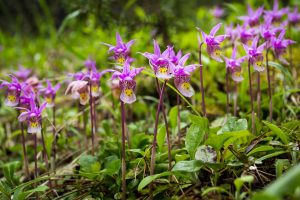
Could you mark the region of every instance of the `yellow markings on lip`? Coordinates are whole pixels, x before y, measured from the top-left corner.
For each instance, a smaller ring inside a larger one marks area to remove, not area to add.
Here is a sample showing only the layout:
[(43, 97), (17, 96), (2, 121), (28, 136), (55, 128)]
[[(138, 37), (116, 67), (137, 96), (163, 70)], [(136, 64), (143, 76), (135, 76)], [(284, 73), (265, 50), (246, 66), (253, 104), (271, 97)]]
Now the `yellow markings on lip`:
[(36, 121), (32, 121), (34, 122), (30, 122), (30, 127), (35, 128), (39, 126), (39, 123)]
[(215, 54), (216, 56), (220, 56), (221, 55), (221, 51), (219, 50), (215, 50)]
[(247, 43), (248, 47), (249, 46), (252, 44), (252, 40), (248, 40)]
[(262, 62), (261, 61), (257, 61), (256, 64), (257, 66), (261, 67), (262, 66)]
[(128, 95), (130, 98), (133, 94), (133, 90), (131, 89), (125, 89), (125, 93), (127, 97)]
[(166, 67), (161, 67), (160, 69), (159, 67), (159, 72), (163, 74), (166, 74), (168, 70)]
[(10, 102), (15, 102), (17, 98), (15, 95), (8, 95), (7, 98)]
[(92, 86), (91, 90), (92, 88), (92, 92), (96, 92), (94, 93), (98, 92), (98, 86)]
[(84, 101), (88, 98), (88, 94), (86, 93), (80, 93), (80, 99), (84, 100)]
[(125, 62), (125, 58), (121, 56), (122, 57), (118, 57), (117, 60), (118, 63), (123, 64)]
[(52, 103), (53, 102), (51, 97), (46, 97), (45, 100), (48, 104)]
[(242, 76), (241, 75), (241, 72), (237, 71), (238, 72), (234, 72), (234, 75), (238, 77)]
[(183, 84), (182, 82), (182, 87), (187, 90), (189, 90), (191, 86), (190, 83), (186, 82), (184, 82)]

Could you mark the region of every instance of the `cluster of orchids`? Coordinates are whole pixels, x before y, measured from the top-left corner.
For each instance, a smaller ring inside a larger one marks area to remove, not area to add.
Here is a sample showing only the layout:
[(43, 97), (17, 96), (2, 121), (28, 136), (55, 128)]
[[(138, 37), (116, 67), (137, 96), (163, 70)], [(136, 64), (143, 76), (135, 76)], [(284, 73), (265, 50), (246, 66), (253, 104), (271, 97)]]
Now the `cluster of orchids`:
[[(289, 25), (298, 26), (300, 23), (300, 15), (296, 6), (292, 12), (287, 8), (279, 9), (279, 5), (277, 0), (275, 0), (274, 3), (273, 10), (264, 10), (264, 7), (260, 7), (256, 10), (248, 5), (248, 15), (238, 17), (242, 24), (230, 25), (225, 28), (225, 35), (220, 35), (216, 36), (216, 32), (221, 28), (221, 22), (212, 28), (211, 32), (207, 34), (199, 28), (197, 29), (201, 32), (202, 40), (199, 37), (200, 49), (200, 56), (199, 60), (200, 64), (200, 88), (202, 91), (202, 100), (203, 114), (206, 115), (204, 96), (202, 78), (201, 47), (203, 43), (206, 44), (206, 50), (210, 57), (218, 62), (222, 62), (225, 61), (226, 69), (226, 80), (227, 100), (226, 109), (229, 114), (229, 75), (231, 75), (235, 85), (235, 90), (237, 90), (237, 83), (243, 81), (243, 74), (242, 63), (248, 60), (249, 89), (251, 105), (252, 130), (254, 133), (255, 128), (254, 119), (255, 119), (254, 108), (254, 99), (252, 89), (252, 82), (251, 65), (257, 73), (257, 117), (260, 117), (261, 92), (260, 91), (260, 73), (264, 71), (267, 67), (268, 91), (270, 100), (269, 109), (269, 119), (271, 122), (273, 110), (272, 99), (271, 81), (268, 57), (268, 53), (272, 50), (276, 59), (284, 65), (289, 65), (289, 63), (284, 57), (288, 47), (288, 46), (296, 42), (289, 39), (285, 39), (286, 31)], [(230, 58), (223, 55), (220, 45), (225, 39), (229, 39), (232, 47), (232, 54)], [(238, 57), (237, 52), (238, 46), (242, 46), (246, 55)], [(234, 95), (234, 115), (237, 115), (237, 94)], [(218, 9), (218, 13), (224, 13), (219, 10)]]
[[(24, 129), (24, 125), (27, 126), (27, 132), (34, 135), (35, 153), (35, 177), (37, 177), (38, 170), (37, 167), (37, 134), (41, 134), (42, 140), (43, 150), (43, 154), (47, 168), (48, 166), (48, 157), (46, 151), (44, 138), (42, 130), (42, 112), (46, 107), (51, 108), (55, 108), (55, 100), (56, 94), (60, 87), (60, 84), (53, 86), (49, 80), (46, 80), (47, 85), (45, 88), (35, 75), (31, 75), (32, 71), (23, 67), (24, 66), (19, 66), (19, 70), (14, 72), (10, 75), (11, 82), (1, 80), (0, 88), (6, 89), (6, 93), (5, 104), (10, 107), (13, 107), (18, 110), (19, 114), (18, 121), (19, 119), (20, 124), (24, 163), (25, 168), (24, 168), (26, 177), (29, 178), (30, 174), (29, 175), (28, 160), (26, 150), (26, 143)], [(40, 102), (40, 96), (42, 96), (43, 103)]]

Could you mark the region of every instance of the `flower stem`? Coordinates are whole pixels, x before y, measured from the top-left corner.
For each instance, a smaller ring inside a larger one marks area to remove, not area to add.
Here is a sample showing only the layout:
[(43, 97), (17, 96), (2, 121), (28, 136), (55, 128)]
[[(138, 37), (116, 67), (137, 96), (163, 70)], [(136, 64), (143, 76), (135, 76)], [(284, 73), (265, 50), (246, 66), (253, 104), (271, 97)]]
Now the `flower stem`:
[(25, 169), (25, 174), (26, 178), (29, 178), (29, 171), (28, 164), (29, 166), (28, 162), (27, 151), (26, 152), (25, 138), (24, 129), (23, 122), (20, 122), (21, 133), (22, 145), (23, 151), (24, 163), (25, 167), (24, 171)]
[(229, 110), (229, 70), (230, 69), (226, 68), (226, 115), (228, 116), (230, 111)]
[(270, 75), (270, 71), (268, 63), (268, 55), (269, 49), (267, 49), (266, 54), (266, 65), (267, 71), (266, 69), (267, 73), (268, 88), (269, 104), (269, 119), (272, 123), (273, 109), (272, 95), (271, 80)]
[[(166, 129), (167, 138), (168, 154), (168, 162), (169, 160), (168, 166), (168, 170), (170, 171), (172, 167), (172, 163), (171, 146), (170, 133), (167, 119), (165, 107), (163, 103), (162, 102), (161, 107), (162, 111), (165, 125)], [(160, 87), (159, 83), (158, 78), (156, 78), (156, 82), (158, 94), (160, 94)]]
[(53, 106), (52, 111), (52, 125), (53, 125), (52, 129), (53, 139), (52, 148), (51, 165), (51, 171), (53, 171), (55, 175), (56, 171), (55, 171), (56, 169), (56, 157), (57, 147), (56, 149), (57, 141), (58, 138), (57, 137), (55, 125), (56, 127), (56, 110), (55, 106)]
[(236, 81), (234, 81), (234, 116), (237, 116), (237, 106), (238, 92), (238, 86)]
[[(37, 135), (35, 132), (34, 137), (34, 159), (35, 165), (34, 176), (35, 180), (38, 176), (38, 172), (37, 157)], [(37, 183), (35, 182), (34, 181), (34, 185), (35, 189), (37, 187)], [(36, 195), (36, 199), (39, 199), (39, 196), (37, 192)]]
[(260, 118), (261, 108), (261, 94), (260, 79), (260, 74), (261, 73), (257, 72), (257, 114), (258, 118)]
[(203, 78), (203, 74), (202, 59), (202, 47), (203, 43), (204, 42), (200, 43), (199, 48), (199, 56), (200, 72), (200, 88), (202, 96), (202, 112), (204, 117), (206, 117), (206, 111), (205, 100), (204, 93)]
[(95, 149), (94, 146), (94, 135), (95, 137), (94, 130), (94, 124), (93, 109), (93, 102), (92, 91), (92, 87), (90, 83), (90, 89), (89, 94), (90, 98), (89, 102), (90, 106), (90, 115), (91, 129), (92, 145), (92, 155), (94, 156)]
[[(158, 123), (160, 110), (162, 108), (163, 100), (163, 96), (165, 88), (167, 81), (168, 80), (165, 80), (163, 85), (160, 91), (160, 94), (159, 103), (157, 107), (155, 123), (154, 131), (154, 135), (152, 147), (151, 159), (150, 166), (150, 175), (154, 175), (155, 163), (156, 154), (157, 136)], [(153, 188), (153, 183), (151, 183), (150, 186), (150, 191), (152, 197), (153, 193), (152, 195)]]
[(248, 68), (249, 84), (249, 92), (250, 96), (251, 108), (251, 116), (252, 134), (256, 133), (255, 132), (255, 121), (253, 101), (252, 85), (251, 75), (250, 62), (250, 58), (248, 61)]
[(125, 108), (124, 103), (125, 102), (121, 101), (121, 111), (122, 129), (122, 159), (121, 157), (122, 163), (122, 200), (125, 200), (126, 198), (126, 160), (125, 143), (125, 138), (126, 140), (125, 131)]

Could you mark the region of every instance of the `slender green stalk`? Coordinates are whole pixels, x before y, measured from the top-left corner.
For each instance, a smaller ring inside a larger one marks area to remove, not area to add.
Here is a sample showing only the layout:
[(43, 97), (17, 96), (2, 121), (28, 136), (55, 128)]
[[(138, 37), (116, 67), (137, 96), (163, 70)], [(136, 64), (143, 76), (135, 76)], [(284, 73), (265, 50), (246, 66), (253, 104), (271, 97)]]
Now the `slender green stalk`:
[(268, 61), (268, 57), (269, 47), (266, 52), (266, 66), (267, 70), (266, 68), (267, 74), (268, 89), (269, 103), (269, 119), (272, 123), (273, 109), (272, 94), (271, 80), (270, 75), (270, 71)]
[(121, 101), (121, 111), (122, 129), (122, 159), (121, 157), (122, 163), (122, 200), (126, 200), (126, 160), (125, 143), (126, 138), (125, 131), (125, 108), (124, 103), (125, 102)]
[(43, 126), (41, 130), (41, 135), (43, 150), (43, 155), (47, 171), (49, 171), (49, 161), (47, 152), (45, 142), (44, 135)]
[(261, 85), (260, 80), (260, 74), (261, 73), (257, 72), (257, 114), (258, 118), (260, 118), (261, 108), (261, 88), (260, 83)]
[(251, 114), (252, 134), (256, 133), (255, 132), (255, 117), (254, 112), (253, 99), (252, 84), (251, 75), (250, 62), (250, 58), (248, 61), (248, 68), (249, 84), (249, 91), (251, 106)]
[(27, 154), (25, 142), (26, 142), (25, 139), (24, 129), (23, 122), (20, 122), (21, 135), (22, 145), (23, 152), (24, 166), (25, 177), (28, 178), (30, 177), (29, 171), (29, 167)]
[(200, 43), (199, 48), (199, 56), (200, 72), (200, 88), (202, 96), (202, 113), (205, 118), (206, 116), (206, 111), (204, 91), (203, 76), (202, 58), (202, 47), (203, 43), (204, 42)]
[[(155, 123), (154, 132), (154, 136), (153, 140), (152, 149), (150, 165), (150, 175), (154, 175), (155, 163), (156, 154), (157, 136), (158, 124), (160, 109), (162, 108), (163, 100), (163, 96), (165, 88), (167, 81), (168, 80), (165, 80), (162, 87), (160, 91), (160, 94), (159, 103), (157, 107)], [(152, 195), (153, 187), (153, 183), (151, 183), (150, 186), (150, 191), (151, 197), (149, 198), (153, 198), (153, 193)]]

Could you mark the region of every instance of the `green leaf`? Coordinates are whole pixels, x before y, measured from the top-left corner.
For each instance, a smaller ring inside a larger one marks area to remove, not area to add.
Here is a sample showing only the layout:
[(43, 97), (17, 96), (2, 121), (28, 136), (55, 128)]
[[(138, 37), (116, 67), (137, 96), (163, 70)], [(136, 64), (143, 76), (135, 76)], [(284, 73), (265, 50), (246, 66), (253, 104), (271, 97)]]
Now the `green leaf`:
[(89, 155), (85, 155), (81, 157), (80, 157), (78, 162), (80, 166), (80, 171), (81, 175), (82, 175), (88, 178), (92, 179), (96, 177), (100, 172), (100, 164), (97, 160), (96, 157)]
[(281, 176), (283, 172), (284, 168), (286, 168), (290, 167), (290, 161), (287, 159), (277, 159), (275, 164), (276, 172), (276, 176), (277, 178)]
[(289, 194), (293, 194), (293, 193), (300, 184), (300, 164), (298, 164), (296, 165), (281, 176), (274, 182), (267, 186), (262, 192), (262, 194), (264, 194), (272, 196), (282, 197), (285, 195)]
[(198, 124), (192, 124), (188, 130), (186, 136), (185, 145), (187, 150), (190, 155), (191, 159), (194, 159), (196, 150), (198, 146), (202, 143), (205, 134), (205, 130), (207, 130), (200, 125)]
[(196, 172), (200, 170), (204, 165), (205, 164), (201, 161), (199, 160), (192, 160), (188, 161), (181, 161), (175, 164), (175, 165), (172, 169), (172, 171), (177, 171), (192, 172)]
[(255, 161), (256, 164), (261, 164), (263, 160), (277, 156), (288, 152), (284, 151), (276, 151), (276, 152), (268, 154), (260, 158)]
[(289, 81), (293, 82), (293, 78), (291, 74), (287, 68), (280, 64), (275, 62), (270, 61), (269, 63), (268, 61), (269, 66), (271, 66), (281, 71), (285, 76), (286, 77), (290, 80)]
[[(228, 132), (220, 134), (221, 135), (213, 135), (208, 138), (205, 143), (205, 144), (209, 145), (213, 147), (217, 150), (220, 150), (226, 142), (228, 143), (226, 145), (226, 147), (238, 139), (250, 137), (252, 137), (252, 135), (248, 130), (244, 130), (242, 131)], [(230, 138), (230, 142), (227, 142), (228, 141)]]
[(49, 189), (49, 187), (45, 185), (42, 185), (38, 186), (38, 187), (28, 191), (26, 191), (26, 197), (27, 195), (26, 199), (27, 199), (33, 194), (37, 192), (44, 192)]
[(240, 190), (244, 184), (245, 183), (252, 183), (254, 181), (254, 177), (252, 175), (248, 175), (246, 176), (242, 176), (234, 180), (234, 184), (236, 188), (237, 191), (241, 191)]
[(150, 176), (148, 176), (143, 179), (142, 180), (139, 185), (138, 187), (138, 191), (140, 191), (149, 184), (153, 181), (159, 178), (166, 176), (172, 175), (172, 173), (170, 172), (162, 172), (164, 173), (157, 174)]
[(267, 121), (263, 121), (263, 123), (269, 127), (272, 131), (274, 133), (281, 139), (284, 144), (288, 144), (289, 143), (289, 139), (288, 137), (280, 128), (273, 124)]
[(190, 115), (189, 117), (190, 119), (193, 124), (197, 124), (201, 126), (203, 129), (208, 130), (209, 124), (209, 122), (207, 118), (191, 114)]
[(256, 153), (260, 152), (264, 152), (274, 150), (274, 147), (267, 145), (262, 145), (264, 146), (260, 146), (253, 149), (246, 155), (249, 156)]
[(221, 187), (210, 187), (208, 188), (203, 191), (202, 192), (201, 196), (205, 196), (211, 192), (215, 192), (222, 193), (230, 194), (231, 193), (227, 192), (227, 190)]
[(223, 124), (223, 127), (219, 130), (217, 134), (221, 134), (227, 132), (231, 132), (247, 130), (248, 128), (248, 124), (246, 119), (238, 119), (235, 117), (229, 117), (226, 122), (224, 126)]
[(175, 128), (177, 125), (178, 107), (176, 106), (175, 106), (171, 108), (169, 114), (170, 124), (172, 128)]
[(161, 152), (162, 152), (165, 141), (166, 135), (166, 129), (165, 125), (164, 125), (160, 126), (160, 127), (157, 134), (157, 139), (158, 151)]
[(195, 158), (196, 160), (200, 160), (206, 163), (215, 163), (216, 161), (216, 159), (217, 155), (215, 150), (209, 146), (205, 145), (203, 145), (198, 147), (196, 152), (195, 154)]

